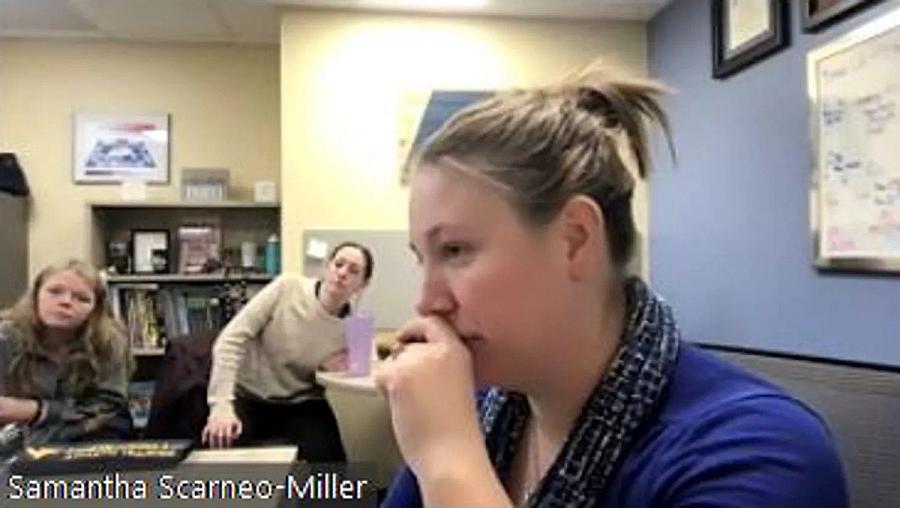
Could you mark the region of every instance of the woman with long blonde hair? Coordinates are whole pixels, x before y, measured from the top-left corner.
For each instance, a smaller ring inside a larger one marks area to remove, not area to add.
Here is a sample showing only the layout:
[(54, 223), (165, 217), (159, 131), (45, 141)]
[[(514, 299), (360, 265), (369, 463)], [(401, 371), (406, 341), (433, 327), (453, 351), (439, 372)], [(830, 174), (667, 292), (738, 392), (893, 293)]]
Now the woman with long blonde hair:
[(0, 312), (0, 425), (14, 424), (23, 429), (26, 444), (128, 438), (133, 428), (127, 404), (127, 383), (132, 364), (123, 328), (109, 312), (105, 285), (98, 272), (89, 264), (75, 259), (43, 269), (36, 277), (29, 291), (13, 306)]

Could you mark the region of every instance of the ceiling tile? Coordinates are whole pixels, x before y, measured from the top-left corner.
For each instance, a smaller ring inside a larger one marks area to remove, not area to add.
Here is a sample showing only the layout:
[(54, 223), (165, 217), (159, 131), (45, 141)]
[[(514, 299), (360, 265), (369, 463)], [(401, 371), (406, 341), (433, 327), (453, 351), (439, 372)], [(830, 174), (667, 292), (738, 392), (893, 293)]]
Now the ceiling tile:
[(0, 0), (0, 30), (25, 32), (30, 31), (47, 31), (56, 30), (69, 32), (88, 31), (93, 31), (95, 26), (82, 16), (66, 1), (54, 0)]
[(221, 19), (224, 23), (236, 42), (257, 43), (271, 43), (276, 44), (280, 42), (280, 8), (267, 2), (250, 2), (246, 0), (217, 0), (211, 3), (219, 13)]
[(70, 0), (75, 8), (86, 18), (97, 25), (100, 30), (109, 35), (118, 38), (146, 40), (164, 40), (217, 41), (227, 39), (228, 34), (207, 0)]

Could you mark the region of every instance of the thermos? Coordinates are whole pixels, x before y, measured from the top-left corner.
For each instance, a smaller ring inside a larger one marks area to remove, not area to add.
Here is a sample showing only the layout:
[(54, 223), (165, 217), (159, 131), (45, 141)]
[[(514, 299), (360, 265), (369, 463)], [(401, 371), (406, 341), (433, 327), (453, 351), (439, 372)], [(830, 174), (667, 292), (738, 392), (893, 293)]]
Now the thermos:
[(278, 274), (280, 270), (280, 257), (279, 240), (277, 234), (272, 234), (267, 240), (265, 252), (265, 265), (266, 273), (271, 276), (274, 276)]

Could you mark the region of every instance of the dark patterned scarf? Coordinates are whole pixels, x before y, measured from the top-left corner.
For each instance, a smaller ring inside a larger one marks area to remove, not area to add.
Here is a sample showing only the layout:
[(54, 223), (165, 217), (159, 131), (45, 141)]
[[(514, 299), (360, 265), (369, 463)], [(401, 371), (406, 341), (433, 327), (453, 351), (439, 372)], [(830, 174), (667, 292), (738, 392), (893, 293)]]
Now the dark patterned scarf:
[[(680, 334), (669, 306), (638, 279), (630, 279), (626, 284), (626, 320), (618, 352), (602, 380), (592, 392), (560, 452), (544, 477), (528, 498), (527, 506), (556, 507), (594, 506), (599, 502), (635, 436), (636, 431), (654, 411), (673, 369), (679, 348)], [(502, 478), (507, 474), (526, 425), (530, 411), (527, 401), (523, 395), (494, 388), (486, 393), (481, 404), (482, 423), (489, 452), (495, 467)]]

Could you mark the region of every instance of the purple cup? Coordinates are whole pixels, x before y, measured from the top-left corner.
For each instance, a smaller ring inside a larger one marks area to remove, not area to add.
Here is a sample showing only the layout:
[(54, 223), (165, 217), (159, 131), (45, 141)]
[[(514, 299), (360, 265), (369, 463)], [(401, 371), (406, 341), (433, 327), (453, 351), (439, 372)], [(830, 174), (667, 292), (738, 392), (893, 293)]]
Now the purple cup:
[(348, 373), (355, 376), (365, 376), (369, 374), (372, 355), (374, 336), (374, 316), (362, 313), (351, 315), (345, 319), (345, 337), (348, 350)]

